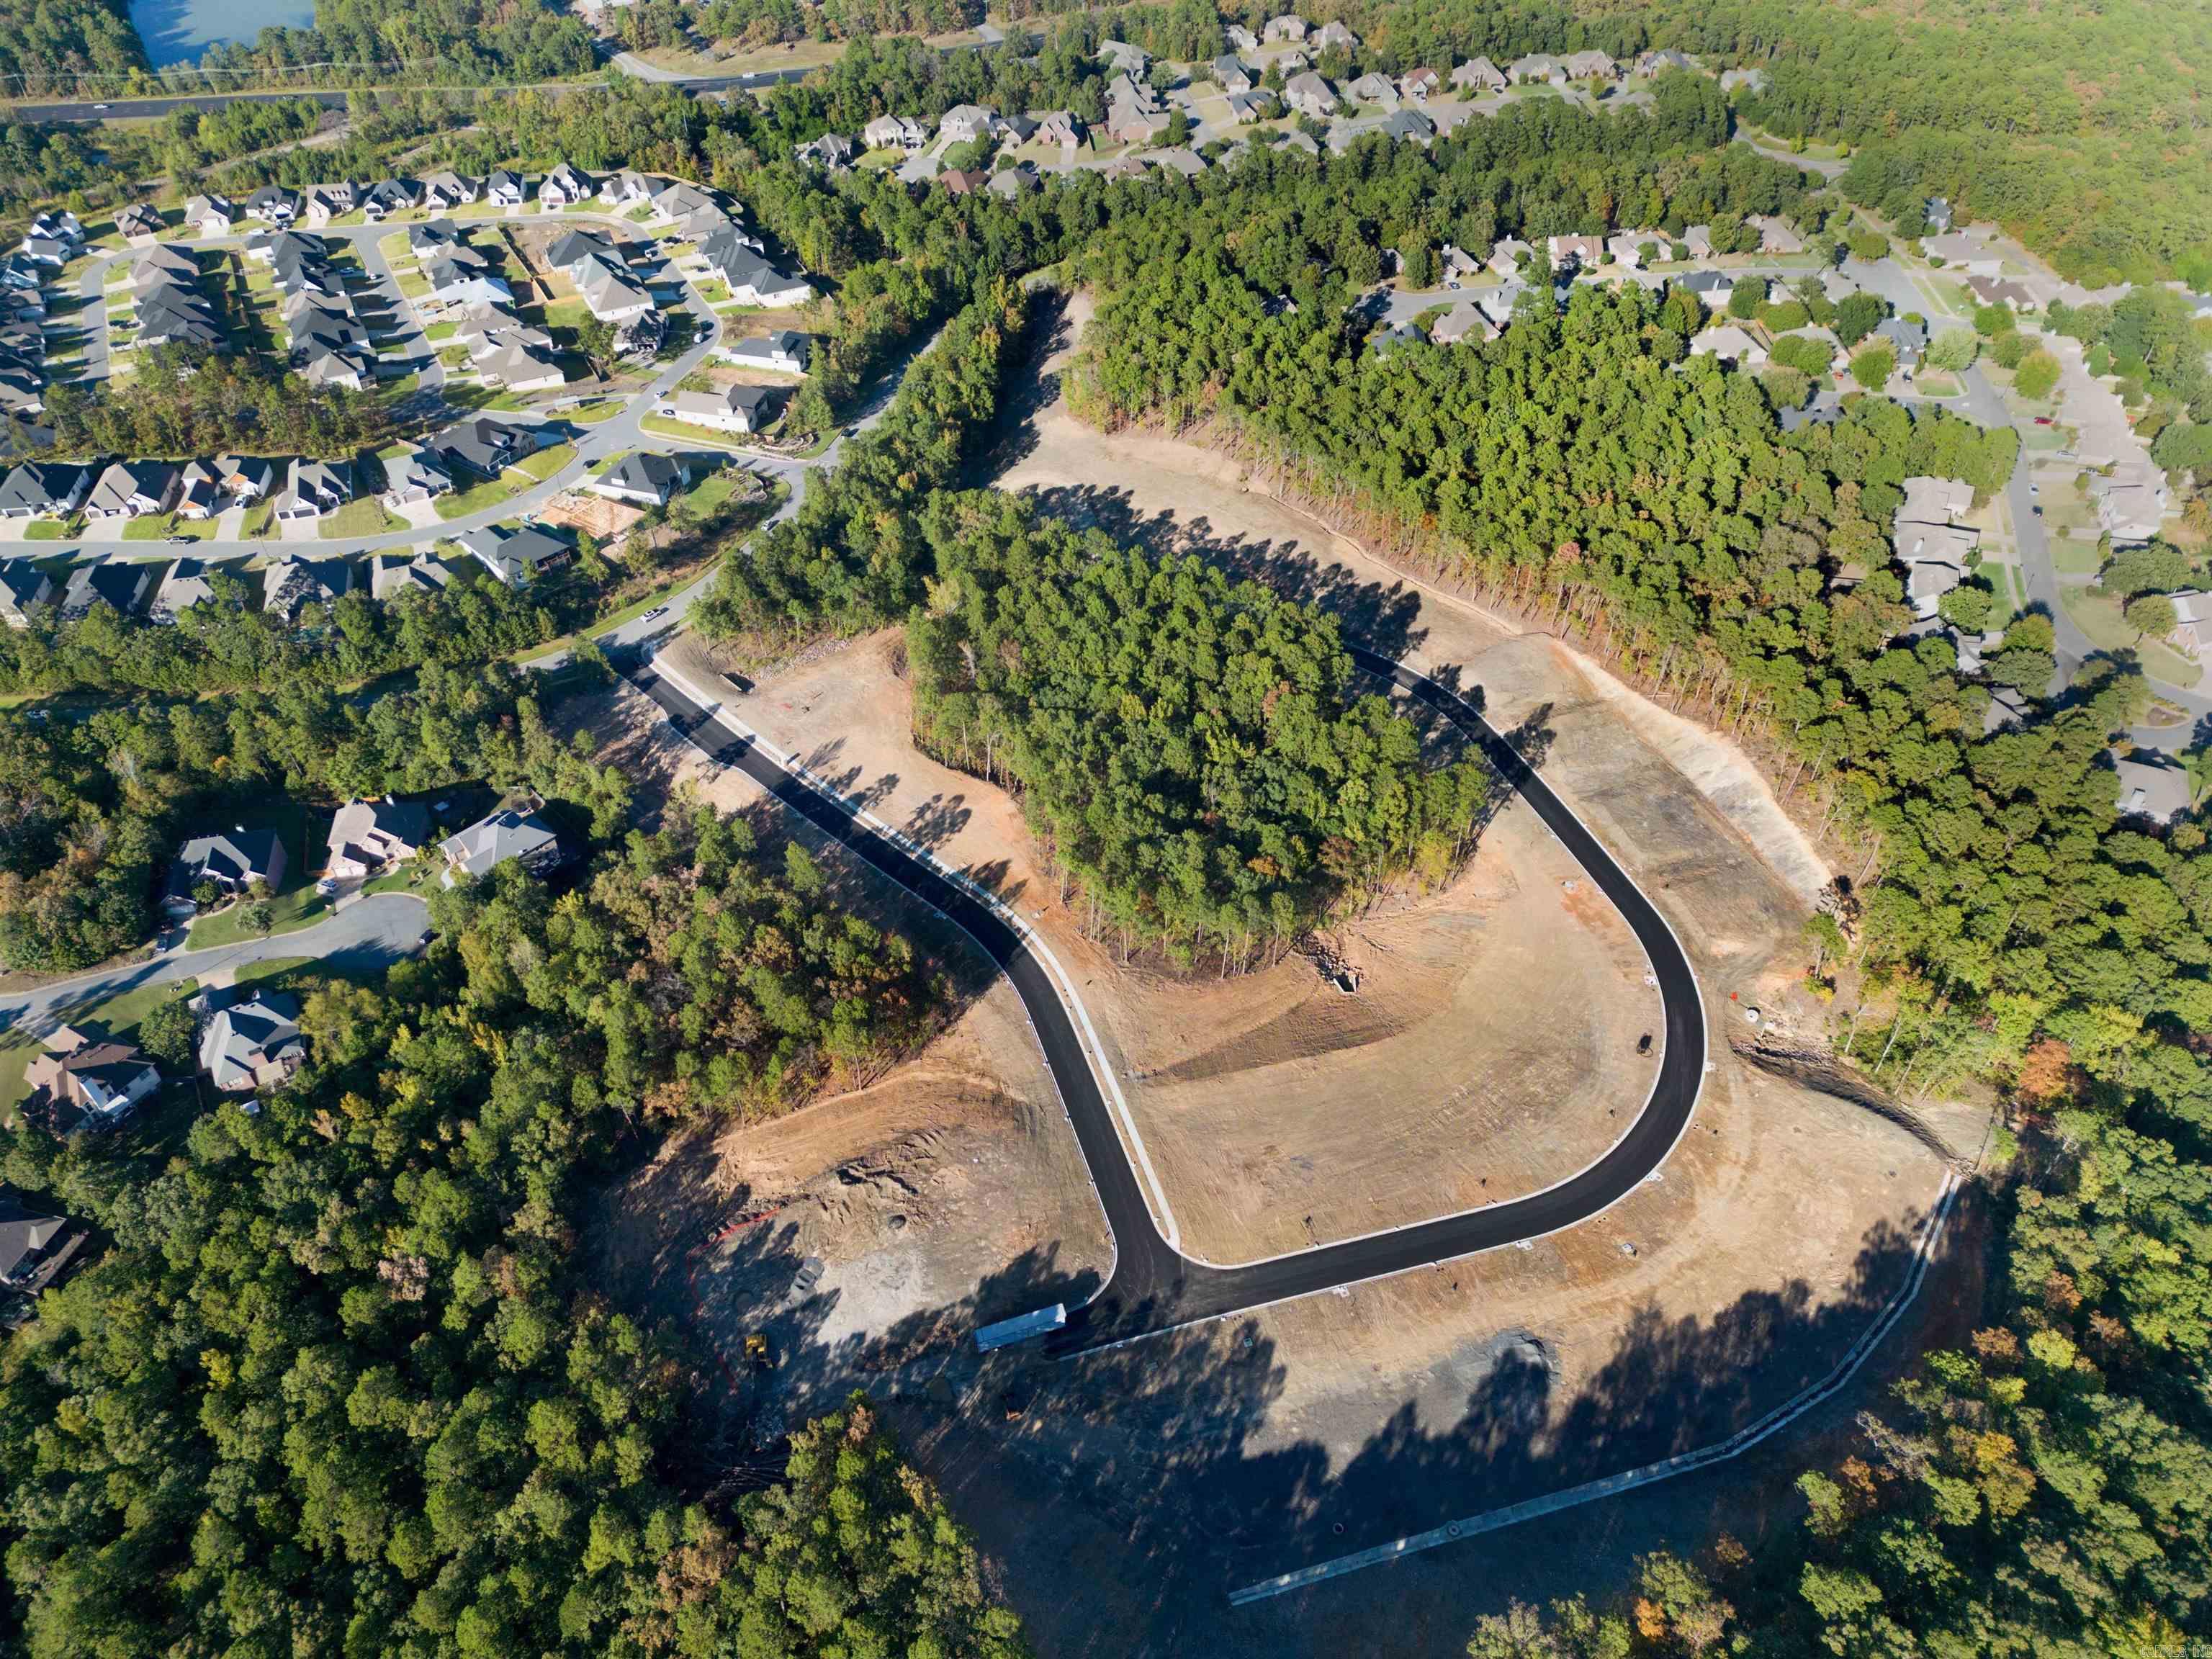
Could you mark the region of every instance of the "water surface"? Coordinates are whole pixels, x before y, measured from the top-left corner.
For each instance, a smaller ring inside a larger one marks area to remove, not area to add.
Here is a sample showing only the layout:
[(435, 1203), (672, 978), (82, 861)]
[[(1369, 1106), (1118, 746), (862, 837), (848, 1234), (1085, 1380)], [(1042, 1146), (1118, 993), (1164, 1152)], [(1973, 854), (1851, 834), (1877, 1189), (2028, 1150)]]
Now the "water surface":
[(225, 42), (252, 43), (264, 27), (275, 25), (307, 27), (313, 21), (313, 0), (134, 0), (130, 15), (143, 41), (149, 63), (157, 68), (198, 58), (210, 46)]

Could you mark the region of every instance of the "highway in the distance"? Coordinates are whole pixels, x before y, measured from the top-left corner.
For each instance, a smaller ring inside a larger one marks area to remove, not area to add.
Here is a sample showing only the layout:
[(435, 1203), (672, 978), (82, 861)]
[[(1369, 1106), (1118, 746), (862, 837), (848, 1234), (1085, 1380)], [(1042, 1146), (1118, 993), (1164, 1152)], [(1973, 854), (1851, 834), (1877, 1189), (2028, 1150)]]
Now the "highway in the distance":
[(718, 762), (739, 769), (784, 805), (955, 921), (994, 960), (1023, 1000), (1066, 1108), (1114, 1237), (1116, 1259), (1109, 1280), (1048, 1345), (1061, 1352), (1092, 1348), (1492, 1249), (1555, 1232), (1601, 1212), (1655, 1174), (1689, 1125), (1707, 1063), (1705, 1018), (1695, 973), (1679, 940), (1656, 907), (1522, 756), (1464, 698), (1387, 657), (1350, 645), (1353, 660), (1452, 721), (1478, 742), (1498, 773), (1527, 801), (1627, 921), (1645, 951), (1663, 1001), (1663, 1048), (1650, 1097), (1620, 1140), (1588, 1168), (1553, 1187), (1516, 1200), (1244, 1265), (1218, 1267), (1185, 1257), (1161, 1232), (1054, 973), (1005, 915), (858, 818), (854, 811), (789, 772), (732, 720), (703, 707), (647, 665), (632, 681)]

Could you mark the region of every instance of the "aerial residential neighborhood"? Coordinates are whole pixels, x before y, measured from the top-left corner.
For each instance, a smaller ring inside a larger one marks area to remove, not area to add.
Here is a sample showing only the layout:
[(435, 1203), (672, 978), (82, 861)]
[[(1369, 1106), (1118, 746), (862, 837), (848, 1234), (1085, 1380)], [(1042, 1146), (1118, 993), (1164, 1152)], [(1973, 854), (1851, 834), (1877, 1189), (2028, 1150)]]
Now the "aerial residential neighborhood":
[(11, 33), (0, 330), (0, 1654), (1404, 1656), (2194, 1655), (2204, 1644), (2206, 1101), (2212, 1100), (2212, 111), (2198, 13), (2127, 0), (2071, 9), (1751, 0), (1736, 8), (1018, 8), (386, 0), (235, 15), (46, 0)]

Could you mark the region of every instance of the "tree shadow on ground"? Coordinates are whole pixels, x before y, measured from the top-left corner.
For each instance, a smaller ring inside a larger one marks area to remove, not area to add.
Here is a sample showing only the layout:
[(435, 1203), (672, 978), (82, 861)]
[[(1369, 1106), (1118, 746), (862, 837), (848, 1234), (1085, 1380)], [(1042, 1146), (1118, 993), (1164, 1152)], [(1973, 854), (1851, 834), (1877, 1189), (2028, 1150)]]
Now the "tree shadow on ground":
[[(1092, 1276), (1066, 1272), (1052, 1248), (1023, 1255), (957, 1303), (915, 1312), (873, 1334), (824, 1339), (835, 1296), (793, 1294), (803, 1265), (770, 1223), (729, 1244), (700, 1278), (708, 1327), (725, 1341), (751, 1322), (777, 1345), (779, 1367), (701, 1409), (781, 1425), (830, 1407), (854, 1387), (891, 1402), (913, 1449), (1006, 1573), (1006, 1586), (1042, 1652), (1054, 1656), (1310, 1651), (1336, 1583), (1232, 1608), (1228, 1591), (1286, 1571), (1717, 1443), (1830, 1372), (1908, 1278), (1920, 1216), (1869, 1232), (1841, 1290), (1823, 1302), (1802, 1279), (1742, 1294), (1710, 1317), (1671, 1317), (1650, 1304), (1635, 1310), (1606, 1362), (1571, 1394), (1561, 1392), (1551, 1352), (1536, 1336), (1510, 1327), (1465, 1341), (1442, 1363), (1370, 1383), (1347, 1355), (1334, 1370), (1370, 1430), (1323, 1439), (1311, 1433), (1312, 1401), (1278, 1422), (1294, 1380), (1263, 1319), (1243, 1316), (1057, 1361), (1034, 1346), (978, 1355), (971, 1340), (978, 1324), (1086, 1292)], [(1430, 1268), (1472, 1299), (1481, 1292), (1479, 1261)], [(1463, 1623), (1431, 1644), (1392, 1639), (1391, 1653), (1458, 1652)], [(1486, 1560), (1513, 1547), (1509, 1532), (1485, 1545)], [(1362, 1578), (1361, 1592), (1389, 1597), (1387, 1582)]]

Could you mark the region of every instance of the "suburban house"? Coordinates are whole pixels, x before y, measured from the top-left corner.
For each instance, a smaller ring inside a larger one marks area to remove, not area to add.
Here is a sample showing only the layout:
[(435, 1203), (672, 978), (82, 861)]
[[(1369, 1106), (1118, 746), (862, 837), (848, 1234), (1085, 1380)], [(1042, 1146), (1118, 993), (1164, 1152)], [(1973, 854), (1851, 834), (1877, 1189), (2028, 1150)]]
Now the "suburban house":
[(518, 325), (511, 330), (491, 330), (477, 336), (469, 347), (472, 367), (481, 380), (516, 392), (556, 387), (566, 383), (566, 372), (552, 350), (550, 333)]
[(636, 453), (626, 456), (588, 483), (587, 489), (600, 496), (642, 507), (665, 506), (673, 495), (690, 483), (689, 470), (678, 458), (650, 453)]
[(353, 211), (357, 199), (352, 186), (349, 184), (337, 185), (320, 185), (309, 187), (303, 194), (301, 219), (312, 230), (325, 228), (334, 220)]
[(796, 374), (806, 374), (811, 337), (793, 330), (774, 330), (763, 335), (748, 337), (725, 342), (720, 354), (732, 362)]
[(370, 185), (363, 194), (360, 206), (364, 218), (372, 222), (381, 222), (392, 215), (412, 210), (420, 204), (419, 188), (411, 181), (401, 179), (388, 179)]
[(298, 1024), (300, 1004), (289, 994), (234, 987), (205, 991), (195, 999), (204, 1024), (200, 1030), (198, 1054), (199, 1066), (216, 1087), (228, 1093), (276, 1087), (288, 1080), (307, 1060), (307, 1048)]
[(1317, 119), (1324, 118), (1334, 113), (1338, 100), (1328, 82), (1316, 73), (1307, 70), (1292, 76), (1284, 84), (1284, 100), (1290, 111)]
[(272, 893), (280, 889), (288, 863), (282, 837), (270, 830), (248, 831), (242, 827), (195, 837), (184, 843), (170, 867), (163, 908), (174, 917), (190, 917), (199, 907), (194, 890), (204, 884), (212, 884), (224, 898), (242, 895), (258, 881)]
[(188, 199), (185, 208), (183, 222), (185, 228), (207, 238), (222, 238), (231, 235), (240, 212), (232, 203), (222, 196), (194, 196)]
[(1234, 54), (1225, 54), (1212, 60), (1210, 74), (1214, 84), (1224, 94), (1249, 93), (1255, 83), (1255, 76)]
[(1760, 252), (1770, 254), (1788, 255), (1802, 253), (1804, 250), (1803, 240), (1796, 229), (1777, 216), (1753, 215), (1746, 216), (1745, 224), (1759, 232), (1760, 239)]
[(711, 272), (728, 287), (734, 300), (742, 304), (783, 309), (804, 304), (813, 298), (813, 290), (803, 277), (781, 270), (754, 248), (733, 234), (701, 246), (701, 256)]
[(328, 857), (325, 881), (365, 879), (416, 856), (427, 839), (430, 826), (429, 811), (420, 802), (398, 801), (388, 794), (380, 799), (356, 799), (339, 808), (327, 837)]
[(2123, 817), (2142, 818), (2155, 825), (2166, 825), (2193, 807), (2195, 793), (2186, 769), (2169, 757), (2152, 750), (2139, 750), (2134, 757), (2115, 760), (2115, 769), (2119, 781), (2118, 807)]
[(1097, 58), (1108, 70), (1138, 76), (1146, 74), (1151, 64), (1150, 55), (1141, 48), (1124, 41), (1111, 39), (1101, 41), (1097, 52)]
[(1923, 359), (1928, 339), (1928, 330), (1924, 322), (1904, 316), (1892, 316), (1878, 324), (1873, 333), (1888, 343), (1893, 349), (1898, 368), (1909, 380), (1919, 368)]
[(458, 423), (435, 434), (425, 447), (433, 458), (452, 471), (465, 471), (483, 478), (495, 477), (537, 447), (532, 429), (479, 416)]
[(1615, 61), (1604, 52), (1594, 50), (1583, 50), (1569, 54), (1562, 62), (1568, 77), (1575, 82), (1595, 79), (1612, 80), (1619, 78), (1620, 70)]
[(93, 484), (93, 475), (88, 467), (67, 464), (26, 463), (15, 466), (0, 483), (0, 518), (16, 519), (67, 516), (83, 503)]
[(2035, 295), (2021, 283), (2010, 279), (1978, 275), (1968, 275), (1964, 283), (1978, 306), (2005, 305), (2018, 312), (2033, 312), (2039, 308), (2039, 301)]
[(1401, 76), (1397, 84), (1401, 96), (1413, 101), (1423, 102), (1440, 90), (1443, 84), (1442, 77), (1435, 69), (1424, 66), (1412, 70)]
[(0, 619), (9, 626), (20, 629), (28, 627), (32, 612), (52, 603), (54, 589), (52, 578), (32, 561), (18, 556), (0, 557)]
[(1340, 47), (1347, 51), (1357, 51), (1360, 44), (1358, 38), (1342, 21), (1331, 21), (1310, 35), (1308, 44), (1318, 50), (1326, 50), (1334, 47)]
[(172, 464), (158, 461), (117, 461), (103, 471), (85, 500), (84, 509), (88, 516), (98, 519), (126, 518), (167, 512), (174, 500), (179, 488), (179, 470)]
[(703, 210), (720, 214), (721, 210), (716, 201), (697, 185), (680, 180), (668, 184), (654, 192), (652, 199), (656, 218), (673, 224)]
[(1455, 305), (1433, 325), (1430, 331), (1430, 339), (1438, 345), (1452, 345), (1471, 337), (1480, 343), (1497, 338), (1500, 331), (1476, 304), (1463, 301)]
[(927, 148), (930, 135), (926, 125), (910, 117), (886, 114), (872, 119), (863, 130), (863, 139), (869, 149), (898, 149), (910, 155)]
[(1118, 75), (1109, 88), (1104, 128), (1111, 143), (1139, 144), (1147, 143), (1164, 134), (1171, 118), (1148, 86)]
[[(1233, 120), (1240, 125), (1272, 118), (1279, 108), (1279, 101), (1272, 92), (1261, 88), (1248, 93), (1231, 94), (1226, 100)], [(1242, 141), (1224, 155), (1223, 160), (1225, 165), (1242, 147)], [(1292, 137), (1304, 137), (1304, 134), (1294, 134)]]
[(1953, 210), (1947, 198), (1938, 196), (1927, 198), (1923, 204), (1923, 218), (1929, 230), (1939, 234), (1951, 230), (1953, 227)]
[(596, 192), (592, 179), (564, 161), (555, 167), (539, 185), (538, 196), (542, 209), (551, 210), (580, 204), (590, 199)]
[(1546, 83), (1563, 87), (1567, 78), (1564, 66), (1559, 59), (1548, 54), (1526, 54), (1507, 66), (1506, 73), (1513, 83)]
[(802, 164), (817, 166), (833, 173), (847, 169), (859, 153), (859, 148), (854, 140), (841, 134), (826, 133), (794, 148), (794, 158)]
[(428, 500), (450, 491), (453, 485), (449, 471), (434, 455), (418, 446), (408, 446), (399, 453), (383, 459), (385, 487), (380, 497), (386, 506), (393, 507)]
[(988, 180), (986, 188), (993, 194), (1003, 199), (1012, 201), (1040, 190), (1042, 182), (1041, 177), (1035, 169), (1025, 166), (1018, 166), (996, 171)]
[(104, 1128), (121, 1121), (136, 1105), (159, 1089), (161, 1079), (157, 1067), (133, 1045), (97, 1039), (64, 1025), (45, 1038), (45, 1052), (33, 1058), (25, 1068), (24, 1080), (29, 1092), (25, 1105), (27, 1113), (65, 1134), (89, 1127)]
[(116, 216), (116, 229), (131, 246), (148, 246), (159, 237), (163, 228), (163, 222), (158, 210), (150, 204), (141, 203), (125, 207)]
[(88, 1235), (65, 1217), (51, 1213), (46, 1206), (27, 1205), (14, 1189), (0, 1188), (0, 1285), (22, 1294), (35, 1294), (52, 1283), (69, 1260), (74, 1256)]
[(155, 579), (155, 567), (142, 563), (103, 562), (77, 565), (71, 572), (60, 604), (60, 617), (66, 623), (82, 619), (99, 604), (106, 604), (121, 616), (133, 616), (143, 610)]
[(510, 531), (495, 526), (463, 533), (454, 540), (501, 583), (518, 587), (572, 562), (576, 555), (572, 545), (533, 526)]
[(1399, 101), (1397, 85), (1390, 77), (1377, 71), (1370, 71), (1357, 77), (1346, 85), (1343, 90), (1346, 97), (1357, 103), (1379, 106), (1387, 110), (1395, 108)]
[(1435, 137), (1436, 125), (1427, 115), (1418, 110), (1401, 108), (1394, 112), (1385, 118), (1381, 130), (1385, 136), (1395, 142), (1409, 142), (1425, 147)]
[(562, 863), (566, 855), (555, 831), (532, 810), (502, 809), (459, 831), (440, 845), (447, 864), (441, 879), (447, 887), (483, 876), (502, 862), (517, 861), (532, 872), (541, 874)]
[(742, 434), (754, 434), (773, 421), (781, 410), (784, 393), (780, 388), (763, 386), (732, 385), (710, 392), (676, 391), (661, 400), (656, 411), (662, 416), (718, 430)]
[(249, 195), (244, 204), (247, 216), (273, 226), (289, 226), (297, 216), (300, 200), (295, 192), (283, 185), (271, 184), (256, 190)]
[(1472, 95), (1480, 95), (1503, 92), (1511, 84), (1507, 76), (1485, 55), (1461, 64), (1454, 69), (1449, 78), (1454, 89)]
[(156, 587), (149, 615), (150, 622), (161, 626), (173, 625), (185, 612), (216, 599), (215, 580), (221, 573), (220, 567), (201, 558), (186, 556), (170, 562)]
[(401, 552), (371, 556), (369, 581), (371, 594), (380, 602), (391, 603), (410, 594), (440, 592), (450, 586), (455, 573), (453, 566), (429, 554)]
[(216, 456), (213, 467), (223, 492), (236, 501), (251, 502), (263, 499), (276, 483), (280, 476), (278, 462), (264, 457), (230, 454)]
[(442, 210), (473, 203), (478, 199), (480, 186), (476, 181), (450, 171), (439, 171), (427, 176), (422, 180), (424, 207), (431, 210)]
[(1231, 23), (1224, 27), (1224, 37), (1231, 49), (1237, 52), (1255, 52), (1261, 44), (1260, 39), (1249, 29), (1240, 24)]
[(1695, 224), (1686, 226), (1680, 241), (1688, 256), (1695, 259), (1707, 259), (1715, 256), (1710, 224)]
[(1671, 49), (1646, 50), (1635, 59), (1634, 72), (1639, 77), (1650, 78), (1670, 70), (1692, 70), (1696, 66), (1693, 60), (1680, 52)]
[(493, 171), (487, 180), (483, 198), (490, 204), (503, 208), (520, 206), (528, 196), (527, 181), (522, 174), (508, 168)]
[(1304, 41), (1308, 33), (1308, 26), (1304, 19), (1294, 14), (1284, 14), (1267, 20), (1263, 23), (1262, 40), (1266, 43)]
[(963, 104), (948, 110), (939, 120), (939, 133), (948, 144), (970, 143), (990, 137), (994, 130), (996, 118), (994, 112), (987, 107), (971, 104)]
[(1524, 240), (1509, 237), (1495, 241), (1486, 263), (1488, 270), (1503, 280), (1510, 280), (1516, 276), (1522, 266), (1534, 252), (1532, 245)]
[(1553, 235), (1547, 238), (1547, 252), (1555, 272), (1570, 269), (1594, 268), (1604, 262), (1606, 249), (1603, 240), (1596, 236), (1574, 235)]
[(599, 254), (570, 269), (572, 281), (594, 317), (602, 321), (619, 323), (656, 309), (649, 292), (632, 277), (628, 268), (614, 257)]
[(268, 565), (263, 571), (263, 611), (294, 623), (309, 606), (332, 604), (351, 588), (351, 565), (340, 558), (307, 559), (288, 556)]
[(1893, 540), (1898, 559), (1907, 567), (1906, 594), (1917, 617), (1924, 621), (1936, 617), (1942, 598), (1962, 582), (1967, 559), (1978, 541), (1976, 531), (1955, 522), (1972, 508), (1973, 490), (1965, 481), (1924, 476), (1908, 477), (1904, 482), (1904, 497), (1893, 526)]
[(1765, 365), (1768, 354), (1757, 339), (1742, 328), (1733, 324), (1711, 325), (1691, 338), (1688, 349), (1692, 356), (1709, 355), (1740, 368), (1751, 369)]
[(938, 181), (949, 196), (962, 197), (981, 191), (988, 184), (990, 175), (982, 168), (968, 169), (947, 168), (938, 175)]
[(1639, 269), (1643, 262), (1642, 249), (1648, 244), (1656, 250), (1656, 258), (1664, 260), (1668, 250), (1668, 240), (1662, 232), (1646, 230), (1631, 230), (1616, 233), (1606, 240), (1607, 252), (1613, 262), (1632, 269)]
[(289, 465), (285, 484), (275, 498), (275, 516), (281, 520), (316, 518), (350, 501), (353, 494), (348, 469), (305, 459), (295, 459)]
[(623, 168), (602, 181), (599, 198), (602, 204), (611, 210), (620, 211), (634, 206), (650, 204), (653, 186), (643, 175), (632, 169)]
[(2141, 544), (2157, 536), (2171, 501), (2166, 472), (2139, 454), (2117, 463), (2110, 474), (2087, 474), (2089, 493), (2096, 506), (2100, 526), (2118, 547)]

